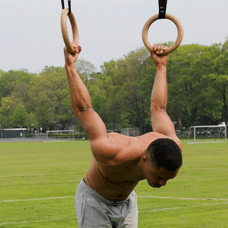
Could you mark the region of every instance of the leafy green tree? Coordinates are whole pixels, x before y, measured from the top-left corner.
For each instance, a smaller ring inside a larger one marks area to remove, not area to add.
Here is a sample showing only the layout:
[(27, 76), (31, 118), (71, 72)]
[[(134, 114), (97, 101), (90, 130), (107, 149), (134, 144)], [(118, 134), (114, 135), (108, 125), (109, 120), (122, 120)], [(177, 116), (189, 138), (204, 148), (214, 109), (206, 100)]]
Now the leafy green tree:
[(13, 113), (11, 123), (13, 127), (26, 127), (28, 126), (28, 122), (26, 122), (28, 119), (28, 115), (24, 106), (22, 105), (20, 105), (14, 108)]
[(0, 122), (2, 127), (5, 128), (11, 127), (11, 123), (13, 112), (14, 109), (16, 105), (15, 102), (12, 97), (4, 97), (6, 98), (2, 98), (1, 102), (0, 113)]
[(212, 124), (213, 121), (217, 123), (219, 115), (215, 113), (215, 109), (212, 116), (212, 112), (211, 105), (206, 101), (210, 102), (209, 97), (212, 97), (214, 89), (205, 86), (205, 75), (213, 74), (215, 70), (214, 60), (220, 55), (221, 49), (221, 45), (216, 44), (209, 47), (205, 46), (197, 45), (192, 45), (182, 46), (170, 55), (170, 59), (168, 67), (168, 71), (169, 91), (170, 98), (168, 103), (171, 117), (174, 120), (178, 121), (178, 113), (180, 112), (184, 126), (187, 126), (199, 124)]
[(123, 117), (125, 117), (124, 113), (126, 113), (126, 109), (123, 109), (122, 98), (122, 94), (119, 92), (122, 91), (121, 86), (122, 88), (124, 78), (119, 77), (119, 75), (118, 68), (122, 61), (121, 60), (117, 61), (117, 62), (113, 60), (109, 62), (104, 64), (103, 69), (103, 74), (102, 76), (104, 87), (106, 91), (106, 98), (107, 118), (108, 128), (113, 130), (115, 131), (119, 130), (119, 128), (126, 126), (126, 125), (125, 121)]
[(74, 119), (75, 119), (70, 102), (70, 98), (68, 85), (66, 73), (64, 68), (46, 67), (39, 75), (30, 85), (28, 96), (29, 98), (27, 107), (29, 113), (34, 113), (39, 123), (46, 128), (54, 128), (54, 125), (59, 124), (66, 125), (70, 123)]
[(31, 112), (27, 114), (27, 118), (26, 123), (28, 128), (30, 129), (33, 124), (34, 129), (40, 128), (38, 127), (42, 125), (40, 124), (39, 123), (35, 114)]
[(123, 117), (122, 119), (123, 110), (120, 102), (121, 98), (120, 99), (119, 94), (116, 93), (116, 89), (119, 86), (114, 83), (114, 77), (115, 79), (117, 65), (116, 61), (112, 60), (108, 62), (105, 62), (101, 67), (102, 71), (100, 75), (98, 77), (99, 87), (99, 91), (102, 91), (102, 97), (101, 95), (102, 103), (102, 107), (100, 107), (99, 113), (103, 120), (105, 121), (107, 128), (116, 131), (120, 128), (120, 125), (123, 125)]
[(110, 85), (108, 86), (109, 90), (107, 94), (107, 98), (108, 104), (107, 106), (110, 120), (108, 121), (114, 126), (114, 130), (116, 130), (116, 126), (122, 127), (135, 126), (139, 127), (141, 133), (145, 132), (145, 121), (147, 113), (146, 111), (149, 107), (146, 106), (145, 98), (141, 89), (141, 84), (144, 79), (144, 74), (143, 76), (141, 72), (144, 67), (144, 62), (148, 55), (144, 47), (131, 52), (126, 56), (122, 59), (115, 61), (110, 61), (109, 63), (105, 63), (102, 67), (102, 72), (103, 78), (109, 78)]
[[(228, 40), (223, 44), (214, 44), (210, 46), (206, 46), (194, 44), (180, 46), (177, 50), (170, 54), (167, 69), (168, 95), (168, 112), (172, 121), (177, 122), (181, 114), (182, 126), (188, 127), (192, 125), (200, 124), (217, 124), (222, 121), (228, 122)], [(154, 64), (145, 48), (140, 48), (127, 54), (123, 58), (106, 62), (101, 67), (101, 72), (96, 74), (96, 69), (92, 63), (83, 59), (79, 59), (76, 63), (76, 68), (89, 91), (94, 109), (98, 112), (108, 128), (117, 131), (121, 128), (130, 127), (140, 127), (140, 133), (144, 133), (151, 130), (150, 112), (150, 97), (156, 71)], [(29, 73), (27, 70), (11, 71), (5, 72), (0, 69), (0, 122), (2, 127), (25, 126), (30, 126), (32, 122), (37, 129), (41, 124), (43, 128), (56, 128), (57, 124), (61, 124), (64, 128), (73, 124), (78, 124), (72, 110), (66, 73), (64, 68), (60, 67), (45, 67), (43, 71), (38, 75)]]
[(92, 74), (97, 72), (97, 70), (95, 66), (90, 62), (84, 59), (80, 59), (80, 58), (76, 61), (75, 66), (76, 68), (78, 73), (81, 75), (84, 75), (85, 78), (83, 79), (90, 80), (92, 78)]
[(0, 99), (4, 97), (10, 96), (14, 89), (17, 84), (23, 82), (28, 83), (36, 76), (33, 74), (31, 74), (26, 71), (21, 70), (19, 71), (15, 71), (11, 70), (1, 75), (0, 80)]
[(0, 69), (0, 78), (5, 72), (4, 71)]

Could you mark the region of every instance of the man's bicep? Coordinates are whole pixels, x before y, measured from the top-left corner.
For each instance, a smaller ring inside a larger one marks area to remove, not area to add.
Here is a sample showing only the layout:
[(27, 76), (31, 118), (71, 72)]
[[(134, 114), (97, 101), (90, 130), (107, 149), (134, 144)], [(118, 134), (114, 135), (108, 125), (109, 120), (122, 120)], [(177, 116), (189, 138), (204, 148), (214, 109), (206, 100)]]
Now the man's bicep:
[(155, 132), (163, 134), (167, 136), (172, 137), (176, 136), (175, 128), (173, 123), (167, 113), (166, 110), (162, 110), (162, 109), (158, 111), (152, 113), (151, 117), (153, 132)]
[(86, 110), (77, 115), (77, 117), (79, 121), (83, 128), (90, 140), (95, 140), (101, 138), (106, 138), (107, 136), (107, 132), (106, 127), (100, 116), (92, 109), (87, 109), (89, 110)]

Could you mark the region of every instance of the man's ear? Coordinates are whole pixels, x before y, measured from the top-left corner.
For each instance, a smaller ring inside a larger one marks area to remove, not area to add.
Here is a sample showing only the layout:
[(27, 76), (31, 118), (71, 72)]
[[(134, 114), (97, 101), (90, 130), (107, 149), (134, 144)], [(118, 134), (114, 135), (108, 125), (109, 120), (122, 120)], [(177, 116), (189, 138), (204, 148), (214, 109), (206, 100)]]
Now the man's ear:
[(145, 152), (142, 157), (143, 162), (149, 161), (147, 160), (149, 159), (147, 154)]

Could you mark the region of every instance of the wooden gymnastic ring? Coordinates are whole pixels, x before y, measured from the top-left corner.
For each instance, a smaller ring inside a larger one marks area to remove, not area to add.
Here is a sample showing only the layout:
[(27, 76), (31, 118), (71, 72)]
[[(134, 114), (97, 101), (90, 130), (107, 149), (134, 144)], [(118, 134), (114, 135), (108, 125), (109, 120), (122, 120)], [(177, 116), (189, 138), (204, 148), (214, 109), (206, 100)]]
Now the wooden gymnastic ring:
[(74, 54), (76, 51), (71, 44), (71, 42), (68, 34), (67, 25), (67, 18), (68, 16), (71, 24), (73, 36), (73, 41), (77, 46), (79, 43), (79, 37), (77, 25), (76, 20), (72, 12), (69, 14), (68, 15), (69, 11), (68, 9), (63, 9), (61, 16), (61, 27), (63, 39), (65, 44), (67, 48), (70, 53)]
[[(160, 56), (166, 55), (172, 52), (177, 49), (180, 44), (181, 44), (183, 37), (183, 29), (182, 25), (178, 19), (174, 16), (170, 14), (166, 14), (166, 18), (170, 20), (175, 23), (176, 26), (178, 31), (178, 35), (176, 40), (174, 44), (167, 49), (166, 51), (159, 55), (162, 55)], [(150, 43), (148, 39), (148, 32), (149, 28), (153, 22), (154, 22), (159, 19), (159, 15), (157, 14), (150, 18), (145, 24), (143, 28), (142, 35), (143, 42), (146, 48), (150, 51), (151, 51), (153, 47)]]

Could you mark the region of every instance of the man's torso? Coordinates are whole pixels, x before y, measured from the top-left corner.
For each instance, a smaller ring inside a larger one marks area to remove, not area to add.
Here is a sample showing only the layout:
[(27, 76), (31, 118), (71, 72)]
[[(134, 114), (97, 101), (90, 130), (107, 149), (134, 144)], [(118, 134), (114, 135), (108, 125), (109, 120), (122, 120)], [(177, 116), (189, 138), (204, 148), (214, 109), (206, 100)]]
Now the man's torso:
[(128, 151), (126, 155), (127, 160), (122, 159), (113, 165), (97, 162), (95, 158), (94, 158), (88, 171), (85, 177), (85, 182), (98, 193), (108, 200), (113, 201), (120, 201), (126, 199), (133, 190), (140, 180), (145, 179), (139, 164), (141, 159), (142, 155), (145, 151), (151, 142), (160, 137), (161, 137), (162, 139), (163, 135), (151, 132), (145, 135), (138, 137), (128, 137), (117, 134), (109, 134), (109, 137), (112, 141), (112, 143), (117, 143), (121, 141), (126, 142), (122, 144), (124, 150)]

